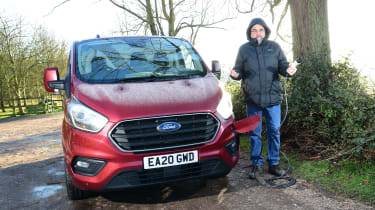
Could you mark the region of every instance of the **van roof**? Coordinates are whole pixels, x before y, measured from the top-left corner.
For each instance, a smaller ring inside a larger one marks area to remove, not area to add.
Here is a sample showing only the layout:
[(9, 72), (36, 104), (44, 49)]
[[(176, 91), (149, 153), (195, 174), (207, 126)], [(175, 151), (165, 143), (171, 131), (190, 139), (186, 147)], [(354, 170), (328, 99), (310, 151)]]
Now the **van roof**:
[(79, 42), (93, 40), (103, 40), (108, 39), (125, 38), (161, 38), (161, 37), (165, 38), (169, 38), (178, 39), (189, 42), (185, 39), (181, 37), (164, 36), (152, 35), (154, 36), (119, 36), (105, 37), (93, 38), (80, 40), (76, 40), (73, 42)]

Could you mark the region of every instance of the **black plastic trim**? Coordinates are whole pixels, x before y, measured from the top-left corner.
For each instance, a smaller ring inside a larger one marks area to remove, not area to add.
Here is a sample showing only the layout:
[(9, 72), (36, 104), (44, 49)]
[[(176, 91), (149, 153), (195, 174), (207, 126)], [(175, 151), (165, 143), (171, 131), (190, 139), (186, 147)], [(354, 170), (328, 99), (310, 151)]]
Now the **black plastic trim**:
[[(107, 163), (106, 161), (102, 159), (98, 159), (85, 157), (75, 157), (72, 162), (72, 164), (71, 166), (73, 170), (73, 172), (81, 175), (88, 176), (92, 177), (95, 176), (104, 168)], [(78, 169), (74, 167), (76, 162), (79, 161), (79, 160), (88, 162), (101, 164), (101, 166), (97, 168), (96, 169), (96, 170), (91, 173), (87, 172), (81, 171)]]
[(113, 177), (105, 185), (102, 190), (106, 191), (113, 190), (120, 190), (122, 189), (139, 187), (173, 182), (186, 180), (195, 179), (206, 177), (211, 177), (223, 175), (227, 174), (232, 170), (222, 159), (218, 158), (209, 158), (201, 160), (197, 163), (153, 169), (146, 169), (140, 168), (127, 170), (120, 172)]

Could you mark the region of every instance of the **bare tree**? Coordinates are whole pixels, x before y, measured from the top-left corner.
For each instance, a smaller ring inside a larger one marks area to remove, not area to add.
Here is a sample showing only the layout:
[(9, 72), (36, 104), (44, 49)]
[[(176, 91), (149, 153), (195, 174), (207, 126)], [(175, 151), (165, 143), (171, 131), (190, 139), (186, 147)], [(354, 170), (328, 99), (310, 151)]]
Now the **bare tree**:
[[(209, 28), (224, 29), (218, 25), (227, 20), (233, 19), (236, 17), (231, 8), (231, 2), (227, 0), (150, 0), (107, 0), (115, 6), (123, 10), (123, 16), (120, 21), (120, 28), (118, 32), (122, 34), (129, 35), (139, 34), (146, 35), (179, 36), (188, 34), (188, 38), (194, 45), (199, 32), (203, 28)], [(64, 4), (72, 0), (65, 0), (55, 7), (52, 11), (63, 4)]]
[(199, 31), (203, 28), (218, 28), (222, 29), (218, 24), (235, 17), (229, 13), (229, 9), (230, 3), (226, 1), (198, 0), (153, 0), (130, 0), (126, 1), (112, 0), (108, 0), (114, 5), (124, 10), (125, 22), (122, 22), (121, 31), (127, 34), (137, 33), (143, 29), (143, 33), (149, 33), (152, 35), (161, 35), (176, 36), (183, 31), (189, 31), (189, 39), (194, 45)]
[[(41, 27), (27, 27), (22, 18), (8, 18), (0, 16), (0, 88), (0, 104), (4, 112), (5, 96), (8, 100), (8, 104), (13, 108), (13, 115), (17, 115), (15, 106), (17, 106), (19, 114), (24, 114), (24, 106), (26, 106), (26, 98), (36, 96), (34, 92), (39, 92), (42, 87), (43, 69), (47, 66), (57, 66), (61, 67), (66, 66), (66, 57), (67, 59), (66, 44), (63, 42), (58, 42)], [(65, 61), (62, 66), (60, 61)], [(22, 105), (22, 98), (23, 99), (23, 107)]]
[[(5, 81), (6, 87), (8, 91), (8, 96), (14, 97), (17, 101), (18, 108), (20, 114), (24, 114), (21, 103), (21, 96), (22, 92), (21, 89), (23, 80), (21, 78), (25, 73), (23, 66), (24, 59), (27, 53), (27, 48), (23, 44), (22, 40), (24, 36), (24, 32), (22, 30), (22, 26), (23, 24), (22, 19), (12, 20), (6, 19), (0, 16), (0, 30), (2, 43), (1, 44), (1, 50), (3, 57), (2, 67), (3, 79)], [(13, 115), (16, 113), (14, 103), (12, 99)]]
[[(238, 12), (244, 14), (253, 13), (257, 12), (263, 14), (267, 13), (266, 9), (268, 11), (270, 15), (271, 13), (272, 23), (275, 23), (276, 19), (278, 21), (276, 31), (276, 38), (278, 37), (279, 38), (285, 42), (292, 44), (284, 38), (280, 33), (280, 29), (281, 25), (282, 24), (284, 19), (287, 14), (289, 6), (289, 0), (265, 0), (267, 1), (261, 0), (235, 0), (235, 7)], [(278, 10), (283, 9), (280, 11)]]

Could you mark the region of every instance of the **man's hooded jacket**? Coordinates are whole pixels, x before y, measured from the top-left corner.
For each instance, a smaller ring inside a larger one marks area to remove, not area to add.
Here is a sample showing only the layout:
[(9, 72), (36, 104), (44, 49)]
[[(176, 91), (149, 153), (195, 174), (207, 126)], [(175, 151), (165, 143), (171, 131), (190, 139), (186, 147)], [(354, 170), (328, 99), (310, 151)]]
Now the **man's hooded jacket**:
[[(282, 89), (279, 74), (286, 76), (288, 75), (286, 71), (289, 66), (289, 64), (283, 52), (277, 43), (268, 39), (271, 31), (266, 24), (261, 18), (255, 18), (250, 23), (246, 33), (248, 41), (240, 47), (236, 60), (234, 68), (233, 69), (240, 75), (237, 79), (232, 77), (232, 79), (241, 80), (242, 78), (242, 84), (241, 84), (244, 96), (245, 102), (250, 105), (255, 105), (261, 107), (266, 107), (281, 104), (282, 99), (281, 96)], [(252, 39), (250, 35), (251, 29), (256, 23), (263, 26), (265, 30), (265, 37), (259, 45), (256, 39)]]

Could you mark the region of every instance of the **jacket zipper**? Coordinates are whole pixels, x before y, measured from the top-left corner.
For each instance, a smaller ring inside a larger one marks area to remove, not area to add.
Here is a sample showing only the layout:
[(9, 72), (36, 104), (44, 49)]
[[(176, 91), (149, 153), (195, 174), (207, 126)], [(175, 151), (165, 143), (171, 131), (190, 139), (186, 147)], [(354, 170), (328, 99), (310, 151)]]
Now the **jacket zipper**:
[(261, 90), (262, 85), (261, 76), (259, 56), (260, 56), (258, 52), (258, 49), (260, 49), (258, 44), (256, 47), (257, 58), (258, 64), (258, 69), (259, 85), (259, 92), (260, 90), (259, 97), (259, 106), (262, 107), (261, 93), (262, 89)]

